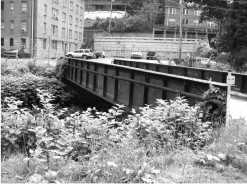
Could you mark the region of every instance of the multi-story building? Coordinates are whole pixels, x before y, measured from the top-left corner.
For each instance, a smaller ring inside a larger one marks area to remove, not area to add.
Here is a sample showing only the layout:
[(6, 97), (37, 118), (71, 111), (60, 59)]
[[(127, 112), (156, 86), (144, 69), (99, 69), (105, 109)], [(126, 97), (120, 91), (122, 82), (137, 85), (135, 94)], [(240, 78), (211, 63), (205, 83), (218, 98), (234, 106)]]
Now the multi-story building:
[(107, 11), (111, 10), (111, 3), (112, 3), (112, 9), (116, 11), (117, 10), (125, 10), (130, 8), (131, 7), (127, 4), (122, 1), (124, 0), (114, 0), (115, 1), (111, 2), (112, 0), (85, 0), (85, 7), (86, 11)]
[(8, 0), (1, 0), (1, 46), (8, 50), (11, 49), (23, 49), (27, 52), (31, 53), (34, 57), (40, 58), (47, 57), (58, 57), (63, 56), (66, 52), (80, 48), (83, 42), (84, 22), (84, 14), (85, 4), (84, 0)]
[[(210, 37), (214, 37), (216, 33), (217, 29), (216, 30), (216, 25), (214, 22), (206, 21), (199, 23), (200, 13), (201, 15), (201, 10), (187, 9), (183, 6), (182, 24), (182, 28), (183, 38), (188, 39), (204, 39)], [(165, 16), (164, 25), (156, 25), (154, 28), (154, 36), (156, 37), (175, 38), (179, 38), (180, 36), (179, 27), (180, 29), (180, 0), (172, 0), (170, 1), (166, 1), (165, 8)]]

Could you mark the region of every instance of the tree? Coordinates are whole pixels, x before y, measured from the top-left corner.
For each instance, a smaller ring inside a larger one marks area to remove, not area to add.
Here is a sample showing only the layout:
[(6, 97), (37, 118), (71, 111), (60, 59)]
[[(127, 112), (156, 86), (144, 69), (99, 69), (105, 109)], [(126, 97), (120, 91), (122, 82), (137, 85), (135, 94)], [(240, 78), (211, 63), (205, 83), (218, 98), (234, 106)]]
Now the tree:
[(217, 37), (217, 41), (218, 51), (231, 52), (231, 64), (235, 65), (235, 60), (238, 53), (247, 48), (247, 2), (243, 0), (235, 0), (231, 1), (223, 0), (185, 0), (187, 6), (191, 7), (202, 8), (202, 13), (199, 21), (208, 20), (212, 20), (218, 22), (219, 28), (219, 33)]

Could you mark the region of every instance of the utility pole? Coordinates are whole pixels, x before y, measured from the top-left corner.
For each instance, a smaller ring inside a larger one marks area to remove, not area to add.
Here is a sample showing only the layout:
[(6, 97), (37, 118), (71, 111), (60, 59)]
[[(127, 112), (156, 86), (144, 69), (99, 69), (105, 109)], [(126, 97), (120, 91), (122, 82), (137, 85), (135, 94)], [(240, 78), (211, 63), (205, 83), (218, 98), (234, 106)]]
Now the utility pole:
[(32, 11), (31, 16), (31, 28), (32, 26), (31, 31), (31, 36), (32, 34), (31, 39), (31, 58), (34, 58), (34, 0), (32, 0), (31, 3), (31, 13)]
[(69, 52), (69, 22), (70, 8), (70, 0), (67, 0), (67, 33), (66, 42), (66, 46), (65, 51), (66, 49), (65, 53), (66, 51), (65, 55), (66, 54)]
[(114, 0), (111, 0), (111, 7), (110, 14), (109, 27), (109, 36), (111, 31), (111, 26), (112, 12), (112, 4)]
[(183, 15), (183, 0), (180, 0), (180, 27), (179, 28), (180, 34), (179, 49), (179, 60), (181, 64), (182, 52), (182, 29), (183, 31), (182, 27)]

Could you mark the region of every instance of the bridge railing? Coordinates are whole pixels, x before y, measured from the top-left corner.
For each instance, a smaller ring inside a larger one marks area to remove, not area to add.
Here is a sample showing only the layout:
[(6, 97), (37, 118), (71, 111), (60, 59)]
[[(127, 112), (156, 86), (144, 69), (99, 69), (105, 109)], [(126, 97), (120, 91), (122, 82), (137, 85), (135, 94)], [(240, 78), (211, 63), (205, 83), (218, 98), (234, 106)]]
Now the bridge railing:
[(70, 85), (76, 85), (77, 87), (85, 89), (94, 94), (114, 104), (123, 104), (127, 107), (134, 108), (145, 106), (145, 104), (153, 104), (158, 99), (174, 99), (177, 95), (186, 96), (190, 103), (190, 104), (194, 104), (199, 101), (203, 100), (202, 93), (208, 89), (210, 83), (225, 89), (227, 88), (226, 84), (197, 79), (152, 71), (125, 66), (95, 62), (87, 60), (68, 58), (67, 71), (64, 80)]
[[(181, 66), (175, 66), (162, 64), (139, 61), (135, 61), (126, 59), (114, 59), (113, 63), (118, 65), (129, 66), (137, 68), (140, 68), (155, 71), (165, 73), (178, 75), (185, 76), (198, 79), (207, 80), (211, 79), (213, 81), (222, 83), (226, 83), (226, 79), (229, 72), (206, 69), (189, 67)], [(231, 74), (235, 76), (235, 85), (234, 87), (243, 93), (247, 93), (247, 74), (233, 73)]]

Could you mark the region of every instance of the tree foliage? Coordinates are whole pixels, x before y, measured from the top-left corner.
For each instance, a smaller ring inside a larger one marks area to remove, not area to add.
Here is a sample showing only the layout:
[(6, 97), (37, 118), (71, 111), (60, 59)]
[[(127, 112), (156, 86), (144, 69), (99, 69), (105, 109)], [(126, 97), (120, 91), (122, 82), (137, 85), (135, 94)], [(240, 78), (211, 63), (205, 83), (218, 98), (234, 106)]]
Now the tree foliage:
[[(111, 31), (114, 32), (148, 32), (152, 31), (153, 27), (154, 24), (157, 23), (162, 22), (164, 19), (162, 12), (161, 5), (159, 1), (160, 0), (143, 0), (139, 1), (135, 0), (126, 0), (125, 2), (130, 4), (132, 10), (128, 11), (128, 15), (120, 19), (113, 19), (111, 22)], [(107, 31), (109, 28), (109, 19), (99, 19), (98, 17), (92, 27), (92, 29), (97, 30)]]
[(202, 13), (199, 21), (207, 20), (214, 21), (218, 23), (219, 29), (219, 33), (217, 38), (217, 42), (218, 50), (231, 53), (231, 63), (235, 66), (235, 60), (238, 53), (247, 48), (247, 1), (232, 0), (234, 1), (211, 0), (185, 0), (188, 6), (202, 9)]

